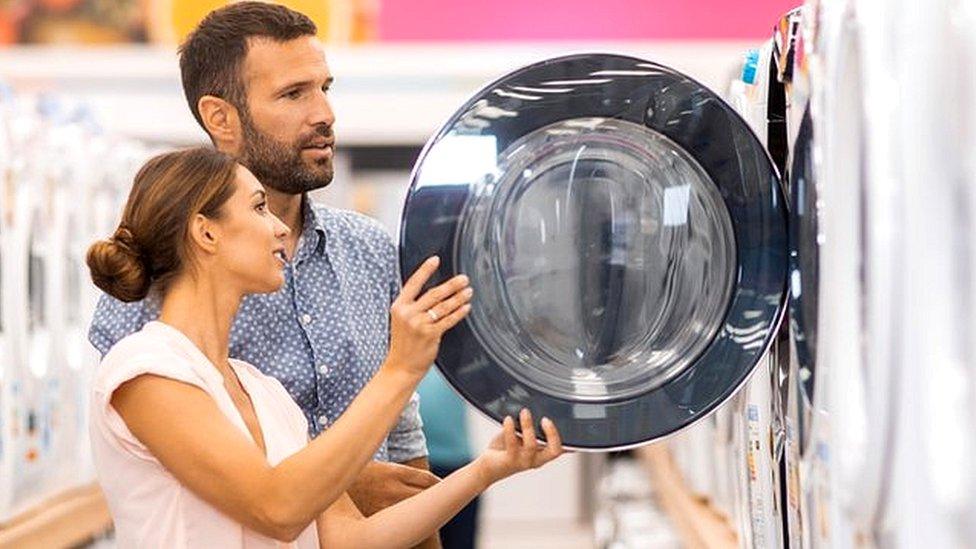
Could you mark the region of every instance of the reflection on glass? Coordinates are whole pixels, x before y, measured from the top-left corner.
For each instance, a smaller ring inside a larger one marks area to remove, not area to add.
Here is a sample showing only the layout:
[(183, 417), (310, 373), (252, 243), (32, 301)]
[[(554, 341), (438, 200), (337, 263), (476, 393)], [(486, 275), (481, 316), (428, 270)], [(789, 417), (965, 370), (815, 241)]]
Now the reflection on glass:
[(481, 178), (484, 174), (494, 172), (497, 152), (496, 139), (493, 135), (455, 135), (445, 140), (428, 154), (423, 169), (424, 185), (451, 185)]
[(822, 239), (819, 226), (819, 194), (816, 178), (816, 168), (813, 147), (813, 126), (809, 108), (804, 113), (797, 135), (791, 177), (792, 221), (790, 225), (790, 325), (798, 368), (799, 388), (803, 406), (799, 424), (801, 451), (806, 451), (809, 441), (811, 414), (815, 402), (814, 391), (816, 387), (820, 244)]
[(582, 118), (563, 121), (538, 129), (516, 141), (498, 155), (496, 175), (487, 174), (468, 201), (457, 240), (457, 269), (468, 274), (478, 295), (470, 319), (474, 334), (505, 370), (540, 391), (566, 399), (599, 401), (630, 397), (656, 388), (689, 366), (707, 346), (721, 326), (734, 281), (735, 247), (732, 225), (718, 190), (698, 163), (674, 142), (646, 127), (624, 121), (600, 118)]

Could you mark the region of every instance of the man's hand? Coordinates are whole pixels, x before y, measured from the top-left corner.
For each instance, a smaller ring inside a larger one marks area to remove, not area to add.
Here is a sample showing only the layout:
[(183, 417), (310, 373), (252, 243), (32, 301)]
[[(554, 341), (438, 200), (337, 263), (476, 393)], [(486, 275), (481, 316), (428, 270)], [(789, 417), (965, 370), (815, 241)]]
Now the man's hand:
[[(438, 483), (440, 479), (429, 471), (429, 465), (426, 458), (419, 458), (402, 464), (372, 461), (366, 465), (348, 491), (350, 496), (363, 515), (368, 516), (410, 497)], [(436, 532), (432, 537), (419, 544), (416, 549), (441, 549), (439, 536)]]
[(349, 489), (349, 493), (357, 506), (365, 516), (369, 516), (384, 508), (388, 507), (412, 496), (436, 484), (440, 479), (428, 471), (408, 465), (375, 461), (371, 461), (361, 472), (359, 476)]

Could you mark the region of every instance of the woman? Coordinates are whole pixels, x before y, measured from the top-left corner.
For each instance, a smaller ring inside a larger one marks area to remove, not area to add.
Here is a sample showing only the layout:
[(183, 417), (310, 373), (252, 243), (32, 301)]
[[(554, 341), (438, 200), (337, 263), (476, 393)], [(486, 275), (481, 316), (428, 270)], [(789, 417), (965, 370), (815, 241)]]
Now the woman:
[(267, 209), (263, 187), (250, 172), (216, 150), (201, 148), (163, 154), (149, 161), (136, 176), (120, 225), (113, 237), (90, 247), (87, 260), (96, 286), (125, 302), (144, 298), (150, 290), (162, 292), (160, 319), (119, 342), (101, 362), (94, 381), (91, 429), (96, 468), (114, 518), (120, 546), (159, 547), (275, 547), (278, 539), (294, 547), (409, 547), (424, 540), (487, 486), (517, 472), (542, 465), (562, 453), (559, 434), (550, 420), (540, 422), (549, 445), (537, 445), (531, 415), (524, 409), (519, 417), (524, 438), (518, 439), (512, 417), (505, 420), (502, 432), (478, 459), (430, 489), (365, 519), (344, 492), (379, 446), (436, 355), (441, 335), (468, 315), (472, 293), (466, 277), (458, 276), (421, 295), (422, 287), (437, 268), (437, 258), (429, 259), (410, 277), (391, 309), (391, 351), (375, 376), (328, 431), (308, 443), (306, 419), (280, 383), (246, 363), (228, 358), (230, 326), (244, 294), (276, 291), (283, 283), (285, 225)]

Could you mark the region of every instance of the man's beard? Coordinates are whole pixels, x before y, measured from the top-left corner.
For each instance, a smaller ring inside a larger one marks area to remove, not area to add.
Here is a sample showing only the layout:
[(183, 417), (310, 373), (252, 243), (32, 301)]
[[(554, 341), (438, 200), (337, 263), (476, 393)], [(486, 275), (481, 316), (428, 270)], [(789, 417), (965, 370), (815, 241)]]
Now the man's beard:
[(283, 143), (261, 132), (255, 126), (247, 113), (242, 116), (243, 148), (239, 161), (252, 172), (261, 183), (280, 192), (288, 194), (300, 194), (327, 186), (333, 179), (334, 171), (331, 157), (316, 162), (311, 166), (302, 157), (302, 150), (320, 137), (332, 138), (332, 129), (322, 124), (313, 131), (299, 137), (294, 144)]

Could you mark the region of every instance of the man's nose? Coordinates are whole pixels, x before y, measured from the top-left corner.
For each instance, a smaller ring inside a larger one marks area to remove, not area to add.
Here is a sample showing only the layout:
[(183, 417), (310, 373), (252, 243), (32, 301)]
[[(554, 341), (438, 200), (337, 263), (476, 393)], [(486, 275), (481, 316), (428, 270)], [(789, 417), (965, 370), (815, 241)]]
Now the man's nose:
[(331, 127), (335, 122), (335, 116), (329, 99), (324, 91), (319, 93), (318, 99), (315, 102), (315, 109), (313, 113), (310, 122), (312, 126), (325, 125)]

